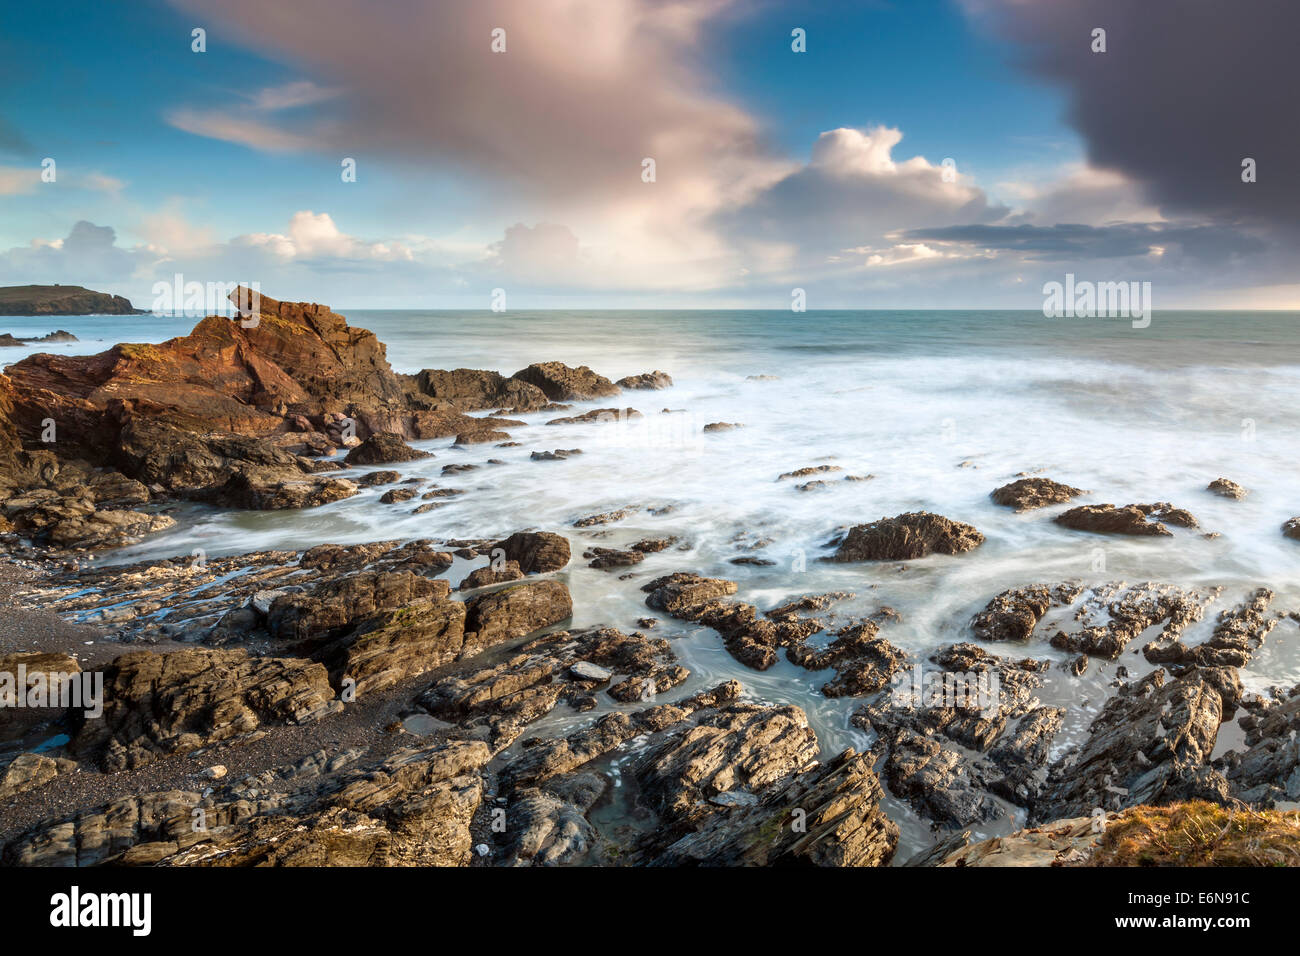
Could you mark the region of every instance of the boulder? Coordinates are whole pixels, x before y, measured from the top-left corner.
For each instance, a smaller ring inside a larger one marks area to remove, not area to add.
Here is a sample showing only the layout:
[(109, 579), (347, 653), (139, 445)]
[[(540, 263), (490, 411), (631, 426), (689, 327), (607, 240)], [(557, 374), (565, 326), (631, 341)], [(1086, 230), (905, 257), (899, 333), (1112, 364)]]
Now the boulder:
[(985, 537), (972, 526), (930, 512), (912, 512), (853, 527), (844, 538), (831, 560), (838, 562), (873, 560), (912, 560), (934, 553), (954, 555), (969, 551), (983, 543)]
[(1089, 492), (1042, 477), (1027, 477), (998, 488), (989, 495), (995, 503), (1022, 511), (1068, 502), (1073, 498)]
[(388, 433), (377, 433), (369, 436), (361, 444), (349, 451), (344, 460), (346, 465), (371, 465), (410, 461), (430, 457), (429, 453), (415, 449), (406, 444), (399, 435)]
[(541, 390), (551, 402), (560, 402), (593, 399), (619, 394), (620, 388), (609, 380), (599, 375), (586, 366), (571, 368), (559, 362), (534, 363), (515, 373), (511, 378), (534, 386)]

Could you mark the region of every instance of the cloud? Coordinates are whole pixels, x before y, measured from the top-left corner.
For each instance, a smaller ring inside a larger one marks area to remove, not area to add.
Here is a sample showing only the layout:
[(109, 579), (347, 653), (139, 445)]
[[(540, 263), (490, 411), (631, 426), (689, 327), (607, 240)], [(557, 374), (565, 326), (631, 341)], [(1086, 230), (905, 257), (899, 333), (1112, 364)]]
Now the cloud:
[(281, 129), (248, 115), (238, 115), (222, 111), (204, 111), (181, 108), (167, 112), (165, 118), (171, 125), (186, 132), (270, 152), (287, 152), (304, 150), (316, 144), (312, 137), (301, 135)]
[(412, 254), (402, 244), (393, 242), (366, 242), (342, 232), (329, 214), (305, 210), (296, 212), (291, 218), (286, 234), (255, 233), (237, 237), (231, 242), (242, 245), (263, 248), (280, 258), (379, 260), (411, 260)]
[[(962, 0), (972, 16), (1000, 38), (1021, 44), (1023, 65), (1035, 75), (1063, 88), (1069, 97), (1068, 121), (1082, 134), (1091, 166), (1116, 170), (1143, 187), (1166, 216), (1186, 216), (1242, 224), (1265, 224), (1290, 229), (1300, 218), (1300, 139), (1300, 88), (1294, 80), (1295, 38), (1300, 32), (1300, 5), (1269, 0), (1236, 0), (1232, 4), (1190, 3), (1182, 0), (1054, 0)], [(1242, 183), (1242, 159), (1250, 157), (1258, 161), (1258, 182)], [(1106, 53), (1092, 53), (1092, 30), (1106, 30)]]
[(112, 227), (95, 225), (85, 219), (75, 223), (65, 238), (52, 240), (34, 239), (28, 246), (16, 247), (0, 253), (0, 284), (37, 284), (60, 283), (80, 285), (95, 282), (108, 283), (114, 288), (122, 288), (134, 274), (158, 260), (158, 254), (144, 247), (124, 248), (116, 245), (116, 232)]

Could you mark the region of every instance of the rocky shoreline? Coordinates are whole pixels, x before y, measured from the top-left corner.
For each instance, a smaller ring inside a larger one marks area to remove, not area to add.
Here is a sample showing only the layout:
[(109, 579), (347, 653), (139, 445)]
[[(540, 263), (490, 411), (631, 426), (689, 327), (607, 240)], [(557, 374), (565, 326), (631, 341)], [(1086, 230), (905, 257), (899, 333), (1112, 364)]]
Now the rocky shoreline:
[[(1238, 674), (1267, 641), (1292, 639), (1298, 609), (1275, 607), (1273, 593), (1109, 580), (1026, 581), (992, 595), (952, 642), (919, 656), (890, 640), (898, 613), (882, 602), (868, 613), (845, 612), (850, 592), (796, 593), (776, 605), (747, 594), (742, 583), (679, 564), (675, 534), (614, 544), (605, 531), (644, 505), (588, 514), (564, 528), (484, 529), (484, 538), (393, 540), (111, 564), (96, 557), (174, 526), (182, 502), (253, 510), (309, 509), (383, 486), (381, 506), (425, 513), (462, 498), (456, 476), (479, 466), (449, 460), (436, 483), (402, 471), (429, 454), (408, 444), (433, 438), (511, 449), (531, 413), (546, 414), (546, 432), (643, 416), (613, 398), (673, 385), (661, 370), (612, 381), (587, 368), (540, 361), (509, 376), (471, 368), (395, 374), (377, 337), (319, 305), (261, 298), (257, 316), (204, 318), (190, 334), (159, 345), (118, 345), (97, 356), (34, 355), (0, 374), (0, 537), (7, 622), (0, 632), (0, 674), (24, 672), (27, 692), (47, 675), (101, 675), (102, 714), (73, 706), (0, 709), (0, 862), (9, 865), (778, 865), (1074, 865), (1134, 863), (1114, 841), (1155, 829), (1155, 808), (1215, 807), (1249, 815), (1300, 802), (1300, 687), (1249, 695)], [(845, 700), (867, 746), (827, 752), (800, 706), (769, 701), (739, 680), (700, 681), (675, 651), (670, 624), (706, 632), (747, 672), (764, 673), (783, 660), (816, 676), (822, 697)], [(1124, 505), (1076, 503), (1090, 493), (1034, 474), (990, 491), (992, 502), (1083, 535), (1173, 536), (1204, 533), (1192, 512), (1167, 502)], [(987, 543), (973, 525), (929, 512), (910, 512), (838, 529), (819, 557), (833, 564), (957, 559)], [(580, 561), (643, 600), (644, 617), (576, 627), (568, 577)], [(1062, 741), (1067, 709), (1041, 700), (1046, 681), (1079, 682), (1099, 661), (1115, 668), (1106, 703), (1077, 740)], [(806, 493), (838, 480), (869, 480), (820, 464), (775, 477)], [(933, 829), (929, 849), (902, 857), (896, 804)], [(1300, 853), (1294, 812), (1265, 817), (1282, 863)], [(938, 677), (938, 696), (903, 692), (913, 671)], [(997, 822), (1017, 833), (969, 845), (969, 830)], [(1247, 490), (1217, 477), (1206, 492), (1238, 500)], [(1184, 632), (1210, 614), (1212, 636), (1189, 645)], [(533, 461), (565, 460), (582, 449), (534, 450)]]

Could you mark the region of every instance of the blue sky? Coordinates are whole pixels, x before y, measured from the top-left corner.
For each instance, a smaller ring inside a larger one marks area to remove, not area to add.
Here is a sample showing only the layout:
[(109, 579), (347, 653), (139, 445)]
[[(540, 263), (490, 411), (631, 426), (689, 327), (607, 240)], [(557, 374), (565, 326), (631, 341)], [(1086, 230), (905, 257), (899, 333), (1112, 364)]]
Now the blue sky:
[[(0, 29), (0, 283), (78, 282), (148, 300), (153, 283), (178, 271), (201, 281), (257, 280), (268, 294), (350, 306), (474, 307), (502, 287), (522, 306), (783, 306), (795, 286), (807, 289), (812, 307), (1037, 307), (1041, 282), (1072, 270), (1107, 278), (1162, 278), (1174, 297), (1195, 297), (1203, 267), (1182, 243), (1205, 217), (1162, 209), (1149, 184), (1118, 165), (1089, 166), (1090, 144), (1070, 115), (1081, 91), (1026, 68), (1035, 41), (991, 24), (987, 8), (999, 0), (813, 3), (628, 0), (361, 3), (357, 0), (286, 0), (270, 10), (255, 0), (146, 2), (15, 6)], [(1064, 222), (1103, 231), (1080, 258), (1001, 248), (997, 229), (1051, 229)], [(1260, 263), (1237, 265), (1229, 284), (1267, 305), (1288, 304)], [(1135, 226), (1164, 235), (1136, 259), (1095, 253), (1118, 226), (1130, 250)], [(488, 50), (493, 25), (507, 30), (506, 53)], [(790, 50), (793, 27), (807, 30), (807, 53)], [(38, 179), (45, 156), (58, 162), (54, 184)], [(655, 183), (640, 179), (645, 154), (659, 163)], [(356, 183), (339, 178), (344, 157), (358, 161)], [(206, 29), (207, 52), (191, 51), (193, 28)], [(953, 158), (959, 177), (945, 181), (943, 159)]]

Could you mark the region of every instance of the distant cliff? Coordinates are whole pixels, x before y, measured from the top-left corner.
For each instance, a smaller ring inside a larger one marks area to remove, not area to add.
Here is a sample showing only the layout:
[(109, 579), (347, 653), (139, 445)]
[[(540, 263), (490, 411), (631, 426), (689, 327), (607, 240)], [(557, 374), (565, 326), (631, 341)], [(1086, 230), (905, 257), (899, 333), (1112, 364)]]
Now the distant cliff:
[(105, 314), (143, 314), (143, 310), (135, 309), (126, 297), (97, 292), (78, 286), (46, 285), (28, 285), (24, 286), (0, 287), (0, 315), (82, 315)]

